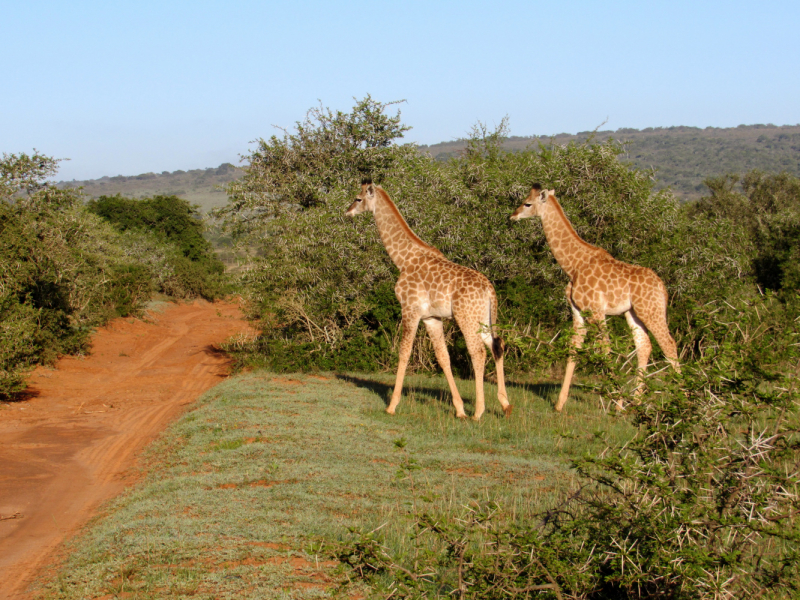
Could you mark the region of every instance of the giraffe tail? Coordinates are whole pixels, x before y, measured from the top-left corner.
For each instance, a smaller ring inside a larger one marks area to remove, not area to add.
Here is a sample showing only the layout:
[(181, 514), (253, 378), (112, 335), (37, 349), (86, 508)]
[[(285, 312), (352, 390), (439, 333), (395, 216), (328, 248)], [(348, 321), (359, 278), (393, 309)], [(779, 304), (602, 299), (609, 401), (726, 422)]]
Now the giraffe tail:
[(491, 349), (495, 361), (500, 359), (504, 356), (504, 352), (505, 346), (504, 342), (501, 338), (497, 336), (493, 336)]
[(494, 360), (497, 361), (501, 359), (504, 355), (505, 343), (500, 337), (495, 335), (493, 328), (492, 317), (492, 299), (490, 296), (488, 306), (488, 327), (491, 338), (491, 342), (490, 346)]

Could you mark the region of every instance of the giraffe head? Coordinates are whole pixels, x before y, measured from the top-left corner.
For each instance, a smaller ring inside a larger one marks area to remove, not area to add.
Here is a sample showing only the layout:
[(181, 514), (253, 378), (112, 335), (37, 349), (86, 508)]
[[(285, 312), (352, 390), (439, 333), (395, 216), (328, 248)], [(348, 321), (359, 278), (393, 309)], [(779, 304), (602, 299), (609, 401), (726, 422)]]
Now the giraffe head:
[(536, 216), (542, 216), (542, 211), (548, 202), (550, 197), (555, 198), (555, 190), (543, 190), (539, 184), (534, 184), (530, 193), (523, 204), (514, 211), (510, 217), (511, 221), (515, 221)]
[(377, 186), (372, 183), (371, 179), (363, 179), (361, 186), (361, 190), (354, 201), (346, 212), (346, 215), (352, 217), (365, 211), (372, 212), (374, 211), (377, 192)]

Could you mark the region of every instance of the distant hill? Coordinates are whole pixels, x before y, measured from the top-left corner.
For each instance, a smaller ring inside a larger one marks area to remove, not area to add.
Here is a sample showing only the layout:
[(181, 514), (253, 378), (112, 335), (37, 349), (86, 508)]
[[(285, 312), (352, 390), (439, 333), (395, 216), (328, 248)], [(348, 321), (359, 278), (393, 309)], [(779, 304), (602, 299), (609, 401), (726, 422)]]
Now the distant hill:
[[(599, 142), (611, 138), (625, 143), (626, 152), (622, 158), (639, 168), (646, 169), (655, 168), (658, 189), (669, 186), (683, 200), (697, 199), (707, 191), (703, 183), (706, 178), (732, 172), (744, 173), (755, 168), (770, 172), (786, 171), (800, 178), (800, 126), (742, 125), (735, 128), (658, 127), (640, 130), (627, 128), (614, 131), (585, 132), (549, 136), (511, 137), (503, 144), (508, 150), (519, 151), (531, 146), (583, 142), (593, 135)], [(61, 187), (82, 187), (89, 197), (118, 194), (138, 198), (161, 194), (176, 195), (200, 206), (203, 211), (226, 204), (226, 193), (219, 188), (243, 175), (243, 169), (225, 163), (216, 168), (109, 177), (84, 181), (58, 182)], [(419, 147), (420, 151), (428, 153), (438, 160), (446, 160), (462, 151), (467, 143), (463, 139)]]
[(148, 173), (132, 176), (103, 177), (99, 179), (82, 181), (58, 182), (58, 187), (83, 187), (85, 194), (91, 198), (96, 198), (103, 195), (109, 196), (119, 194), (127, 197), (140, 198), (156, 195), (176, 195), (200, 206), (202, 211), (206, 212), (212, 208), (224, 205), (228, 198), (221, 187), (241, 176), (244, 170), (229, 163), (224, 163), (216, 168), (200, 169), (185, 171), (180, 170), (172, 172)]
[[(656, 168), (657, 188), (670, 187), (683, 200), (697, 199), (708, 191), (702, 183), (708, 177), (733, 172), (744, 173), (756, 168), (771, 172), (785, 171), (800, 177), (800, 126), (741, 125), (735, 128), (700, 128), (683, 126), (663, 128), (629, 129), (548, 136), (510, 137), (503, 146), (512, 151), (522, 150), (530, 146), (583, 142), (592, 135), (601, 142), (610, 138), (626, 143), (623, 159), (642, 169)], [(446, 160), (464, 149), (466, 143), (463, 139), (426, 146), (420, 146), (421, 150), (430, 154), (438, 160)]]

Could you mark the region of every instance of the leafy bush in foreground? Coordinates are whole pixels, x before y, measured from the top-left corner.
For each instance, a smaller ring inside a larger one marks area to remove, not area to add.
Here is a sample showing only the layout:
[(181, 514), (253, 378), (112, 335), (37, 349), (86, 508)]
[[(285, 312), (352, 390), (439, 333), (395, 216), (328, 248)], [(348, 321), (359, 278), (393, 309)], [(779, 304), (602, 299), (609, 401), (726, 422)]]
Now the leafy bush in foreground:
[[(375, 533), (358, 535), (340, 555), (360, 575), (396, 597), (522, 598), (527, 597), (590, 599), (649, 598), (786, 598), (800, 594), (800, 390), (798, 383), (800, 324), (787, 325), (786, 306), (771, 297), (706, 313), (709, 342), (699, 359), (685, 364), (683, 374), (663, 373), (663, 379), (650, 377), (648, 393), (629, 412), (639, 431), (627, 444), (574, 462), (585, 483), (529, 526), (510, 525), (501, 507), (491, 503), (470, 507), (459, 518), (436, 514), (420, 514), (416, 550), (396, 558)], [(598, 385), (600, 394), (626, 395), (616, 382), (625, 355), (607, 361), (612, 377)]]

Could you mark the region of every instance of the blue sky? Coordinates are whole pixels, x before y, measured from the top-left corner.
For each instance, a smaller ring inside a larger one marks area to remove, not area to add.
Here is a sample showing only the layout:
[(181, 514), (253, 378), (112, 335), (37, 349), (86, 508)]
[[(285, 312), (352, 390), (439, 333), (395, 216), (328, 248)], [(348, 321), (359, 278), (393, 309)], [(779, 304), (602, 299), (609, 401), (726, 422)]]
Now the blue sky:
[(726, 127), (752, 123), (800, 124), (800, 2), (568, 1), (349, 1), (237, 2), (140, 1), (5, 2), (0, 20), (0, 49), (4, 58), (0, 103), (0, 152), (39, 152), (71, 160), (62, 163), (58, 179), (79, 179), (209, 167), (237, 161), (252, 148), (251, 141), (278, 133), (274, 125), (290, 128), (318, 103), (345, 111), (367, 94), (380, 101), (407, 100), (400, 107), (405, 123), (413, 127), (405, 139), (424, 145), (464, 137), (478, 120), (494, 127), (507, 114), (512, 135), (537, 135), (592, 130), (605, 121), (604, 129), (682, 125)]

